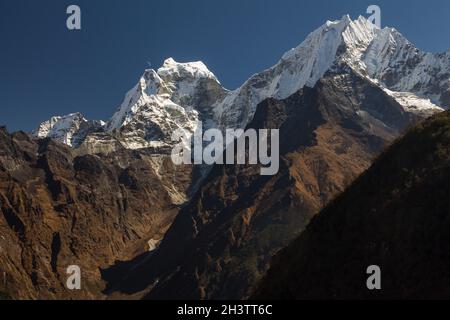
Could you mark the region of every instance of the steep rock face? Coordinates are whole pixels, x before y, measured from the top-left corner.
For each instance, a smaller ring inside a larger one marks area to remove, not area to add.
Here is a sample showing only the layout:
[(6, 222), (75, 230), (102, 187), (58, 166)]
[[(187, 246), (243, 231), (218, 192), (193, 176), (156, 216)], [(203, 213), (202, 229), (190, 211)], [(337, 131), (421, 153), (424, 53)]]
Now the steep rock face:
[(260, 176), (259, 166), (235, 165), (216, 165), (188, 206), (181, 211), (166, 235), (159, 249), (144, 263), (140, 263), (127, 277), (126, 281), (110, 282), (110, 289), (130, 293), (141, 292), (147, 298), (195, 298), (208, 299), (248, 297), (256, 282), (266, 271), (272, 256), (302, 232), (312, 216), (348, 185), (369, 166), (373, 157), (406, 126), (418, 120), (418, 115), (405, 112), (402, 106), (371, 82), (353, 73), (343, 74), (326, 74), (313, 89), (306, 88), (285, 100), (268, 99), (259, 105), (254, 118), (249, 127), (258, 128), (280, 129), (281, 164), (279, 173), (274, 176)]
[[(323, 210), (311, 223), (302, 235), (274, 259), (273, 265), (254, 296), (255, 298), (274, 299), (449, 299), (450, 278), (447, 271), (450, 267), (449, 209), (450, 189), (450, 113), (447, 111), (428, 120), (409, 131), (405, 137), (399, 140), (386, 152), (344, 193)], [(371, 264), (381, 267), (381, 290), (369, 291), (365, 285), (369, 275), (365, 272)]]
[[(0, 291), (14, 299), (87, 298), (101, 298), (104, 284), (99, 269), (108, 267), (118, 260), (128, 260), (149, 249), (147, 241), (161, 239), (177, 212), (177, 205), (185, 201), (185, 194), (193, 180), (191, 168), (175, 168), (169, 158), (156, 159), (151, 155), (129, 151), (118, 152), (105, 156), (92, 155), (76, 156), (71, 148), (48, 139), (35, 141), (23, 133), (8, 134), (3, 127), (0, 132)], [(67, 277), (66, 270), (69, 265), (80, 265), (82, 273), (82, 290), (69, 291), (65, 286)], [(181, 189), (172, 190), (167, 177)]]

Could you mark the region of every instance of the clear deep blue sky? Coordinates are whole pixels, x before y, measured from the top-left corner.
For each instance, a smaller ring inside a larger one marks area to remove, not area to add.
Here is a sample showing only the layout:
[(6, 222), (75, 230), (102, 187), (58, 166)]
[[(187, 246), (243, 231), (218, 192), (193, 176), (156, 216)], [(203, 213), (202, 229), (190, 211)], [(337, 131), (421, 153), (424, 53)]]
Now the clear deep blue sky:
[[(394, 26), (421, 49), (434, 52), (442, 52), (450, 49), (450, 0), (374, 1), (370, 0), (143, 0), (0, 0), (0, 124), (6, 124), (10, 130), (32, 130), (37, 124), (53, 115), (61, 115), (79, 111), (91, 119), (108, 119), (121, 102), (127, 90), (134, 86), (149, 61), (157, 69), (168, 56), (180, 62), (203, 60), (227, 88), (234, 89), (244, 82), (248, 77), (276, 63), (284, 52), (302, 42), (307, 35), (328, 20), (335, 20), (347, 13), (353, 18), (365, 13), (368, 4), (379, 4), (382, 10), (383, 25)], [(80, 5), (82, 12), (82, 31), (68, 31), (66, 27), (66, 7), (71, 4)]]

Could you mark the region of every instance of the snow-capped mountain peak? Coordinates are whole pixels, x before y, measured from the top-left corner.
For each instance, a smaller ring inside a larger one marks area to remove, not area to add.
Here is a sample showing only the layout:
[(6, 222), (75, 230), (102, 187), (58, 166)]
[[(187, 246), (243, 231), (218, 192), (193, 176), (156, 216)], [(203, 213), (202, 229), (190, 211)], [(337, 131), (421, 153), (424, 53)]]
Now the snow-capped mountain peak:
[(168, 77), (172, 78), (175, 76), (181, 77), (198, 78), (210, 78), (218, 81), (214, 74), (208, 69), (204, 63), (200, 61), (184, 63), (180, 63), (176, 62), (173, 58), (167, 58), (164, 62), (162, 67), (158, 69), (158, 74), (163, 77)]
[(152, 69), (146, 70), (136, 86), (127, 93), (123, 102), (117, 111), (110, 120), (107, 126), (108, 130), (118, 129), (130, 123), (136, 114), (142, 111), (142, 107), (153, 105), (163, 109), (168, 106), (178, 105), (185, 109), (189, 112), (196, 107), (192, 105), (185, 105), (183, 102), (196, 95), (201, 81), (208, 81), (219, 82), (212, 72), (201, 62), (181, 63), (176, 62), (173, 58), (169, 58), (164, 61), (163, 66), (156, 71)]
[(238, 89), (228, 94), (223, 101), (218, 101), (215, 107), (219, 115), (218, 123), (231, 127), (244, 127), (252, 118), (256, 110), (256, 106), (262, 101), (271, 97), (279, 99), (286, 98), (305, 86), (313, 86), (333, 64), (338, 50), (342, 43), (341, 35), (351, 21), (347, 15), (340, 20), (336, 21), (329, 21), (313, 32), (297, 47), (286, 52), (275, 66), (253, 76)]
[(184, 129), (188, 133), (192, 133), (196, 128), (199, 120), (211, 120), (213, 116), (212, 103), (225, 94), (226, 90), (222, 87), (213, 73), (201, 62), (178, 63), (172, 58), (167, 58), (159, 70), (147, 69), (136, 86), (127, 93), (123, 102), (106, 126), (107, 131), (120, 130), (124, 137), (122, 143), (125, 147), (133, 149), (148, 147), (163, 147), (169, 145), (171, 133), (178, 128)]
[(40, 125), (33, 133), (36, 137), (43, 138), (49, 137), (72, 147), (77, 147), (82, 141), (88, 132), (93, 130), (102, 128), (105, 124), (103, 121), (89, 121), (80, 113), (75, 113), (63, 116), (55, 116), (40, 124)]
[[(426, 54), (417, 49), (396, 30), (388, 27), (381, 29), (362, 16), (352, 21), (348, 15), (344, 15), (339, 21), (328, 21), (312, 33), (297, 47), (287, 52), (275, 66), (252, 77), (241, 87), (228, 95), (225, 100), (218, 102), (217, 107), (221, 115), (221, 123), (230, 123), (243, 127), (251, 120), (258, 104), (268, 98), (285, 99), (305, 86), (312, 87), (329, 71), (341, 72), (344, 68), (350, 68), (356, 73), (380, 86), (388, 92), (397, 92), (401, 94), (392, 96), (410, 112), (422, 113), (422, 109), (428, 114), (432, 108), (438, 112), (443, 107), (450, 107), (450, 91), (448, 81), (450, 77), (450, 64), (447, 56), (443, 55)], [(410, 103), (405, 103), (406, 97), (413, 97)], [(417, 103), (416, 109), (412, 107), (411, 103)]]
[[(268, 98), (284, 99), (306, 86), (313, 87), (328, 72), (342, 73), (350, 70), (378, 86), (404, 107), (406, 112), (429, 114), (450, 106), (450, 53), (440, 54), (424, 53), (413, 45), (394, 28), (379, 28), (363, 17), (353, 20), (346, 14), (338, 21), (328, 21), (313, 32), (297, 47), (285, 53), (276, 65), (251, 77), (239, 88), (233, 91), (229, 91), (222, 87), (213, 73), (201, 62), (180, 63), (171, 58), (166, 59), (158, 70), (147, 69), (134, 88), (127, 93), (122, 103), (105, 127), (106, 132), (120, 131), (124, 139), (120, 142), (127, 148), (142, 148), (152, 146), (171, 146), (170, 134), (177, 128), (182, 128), (189, 133), (195, 130), (198, 121), (204, 121), (204, 128), (211, 126), (222, 128), (244, 128), (253, 117), (258, 104)], [(59, 136), (44, 128), (51, 125), (43, 123), (39, 136)], [(59, 139), (65, 143), (70, 144), (70, 137)]]

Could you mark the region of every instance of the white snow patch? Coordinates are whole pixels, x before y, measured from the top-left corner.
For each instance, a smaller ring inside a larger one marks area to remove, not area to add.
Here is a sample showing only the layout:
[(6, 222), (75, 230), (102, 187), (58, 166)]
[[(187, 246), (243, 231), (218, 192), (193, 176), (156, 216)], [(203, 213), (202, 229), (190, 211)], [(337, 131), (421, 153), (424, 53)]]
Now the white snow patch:
[(383, 90), (389, 95), (395, 99), (398, 103), (404, 107), (405, 111), (415, 113), (427, 113), (431, 114), (443, 111), (444, 109), (432, 103), (430, 99), (423, 99), (412, 93), (406, 92), (395, 92), (385, 88)]

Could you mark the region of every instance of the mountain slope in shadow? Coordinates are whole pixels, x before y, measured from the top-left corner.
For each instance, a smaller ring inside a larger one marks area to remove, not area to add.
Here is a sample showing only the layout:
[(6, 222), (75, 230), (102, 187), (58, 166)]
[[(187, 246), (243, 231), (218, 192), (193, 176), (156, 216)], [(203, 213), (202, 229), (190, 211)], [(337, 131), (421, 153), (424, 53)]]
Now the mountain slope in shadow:
[[(260, 299), (413, 299), (450, 298), (450, 199), (450, 112), (448, 111), (433, 117), (410, 130), (405, 137), (396, 142), (347, 190), (315, 217), (302, 235), (274, 259), (273, 265), (254, 296)], [(378, 265), (381, 270), (381, 290), (367, 290), (366, 282), (369, 276), (366, 272), (369, 265)]]

